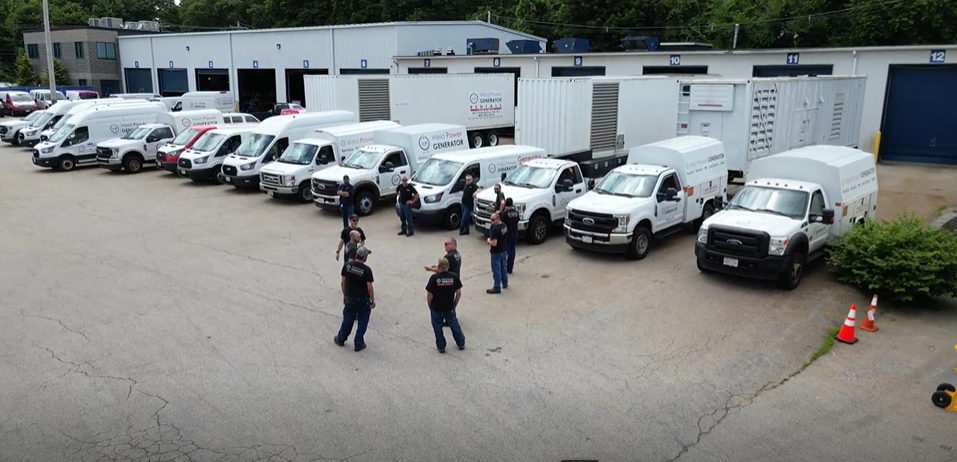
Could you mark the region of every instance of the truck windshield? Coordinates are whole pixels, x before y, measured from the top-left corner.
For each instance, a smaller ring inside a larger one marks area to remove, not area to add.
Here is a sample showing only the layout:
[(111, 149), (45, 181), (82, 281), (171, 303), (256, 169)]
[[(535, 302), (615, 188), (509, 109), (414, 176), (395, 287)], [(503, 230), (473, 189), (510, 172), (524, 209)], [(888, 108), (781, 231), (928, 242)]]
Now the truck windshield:
[(25, 94), (13, 94), (15, 95), (11, 95), (11, 101), (19, 103), (30, 102), (34, 102), (33, 98), (29, 95)]
[(600, 181), (600, 183), (592, 190), (599, 194), (605, 194), (628, 197), (646, 198), (652, 196), (659, 176), (653, 175), (632, 174), (616, 171), (612, 171)]
[(171, 144), (181, 146), (187, 144), (189, 140), (193, 138), (199, 131), (198, 129), (194, 128), (188, 128), (183, 131), (172, 140)]
[(145, 138), (147, 134), (151, 131), (151, 128), (145, 127), (138, 127), (125, 135), (120, 139), (131, 140), (139, 140)]
[(784, 216), (799, 220), (804, 218), (809, 199), (809, 192), (748, 185), (740, 190), (729, 204), (728, 210), (738, 209), (756, 212), (767, 213)]
[(54, 130), (57, 130), (63, 126), (67, 124), (65, 123), (70, 119), (71, 115), (67, 114), (62, 117), (59, 121), (55, 123), (53, 127), (50, 127)]
[(450, 184), (457, 176), (464, 163), (434, 158), (431, 158), (413, 175), (412, 180), (423, 184), (435, 186), (444, 186)]
[(209, 132), (207, 132), (196, 141), (192, 147), (193, 150), (203, 152), (213, 151), (221, 142), (225, 138), (224, 134)]
[(66, 124), (55, 132), (50, 138), (49, 141), (55, 143), (61, 141), (67, 137), (74, 129), (76, 125), (70, 124)]
[(26, 117), (20, 120), (23, 122), (31, 122), (35, 120), (43, 114), (46, 112), (44, 111), (39, 111), (33, 113)]
[(94, 92), (82, 92), (78, 94), (79, 99), (83, 100), (92, 99), (98, 99), (98, 94)]
[(30, 123), (30, 127), (39, 127), (44, 125), (53, 117), (53, 113), (49, 112), (44, 112)]
[(310, 144), (298, 143), (292, 143), (282, 154), (278, 160), (278, 162), (298, 165), (309, 165), (313, 160), (319, 148), (318, 146)]
[(533, 167), (526, 165), (521, 165), (505, 178), (503, 184), (528, 188), (543, 189), (550, 188), (558, 170), (539, 167)]
[(265, 152), (275, 138), (275, 136), (263, 134), (253, 133), (244, 141), (242, 143), (236, 152), (237, 155), (243, 157), (259, 157)]
[(347, 158), (342, 162), (342, 166), (351, 168), (367, 170), (375, 168), (382, 156), (382, 152), (368, 151), (360, 148), (356, 150)]

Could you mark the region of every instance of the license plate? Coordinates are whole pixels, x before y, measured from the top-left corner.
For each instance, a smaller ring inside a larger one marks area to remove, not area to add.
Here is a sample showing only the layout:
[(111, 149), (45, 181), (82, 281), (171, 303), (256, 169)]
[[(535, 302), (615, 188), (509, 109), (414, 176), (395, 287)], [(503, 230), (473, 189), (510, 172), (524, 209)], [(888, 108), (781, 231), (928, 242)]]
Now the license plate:
[(184, 169), (180, 169), (179, 172), (182, 175), (187, 175), (187, 171)]
[(593, 238), (589, 236), (582, 236), (582, 238), (581, 239), (583, 243), (591, 243), (593, 242)]
[(231, 183), (231, 178), (229, 177), (224, 177), (224, 179), (227, 183)]
[(723, 264), (726, 266), (734, 267), (738, 267), (738, 259), (725, 257), (723, 260)]
[(267, 194), (271, 197), (275, 197), (275, 195), (274, 191), (267, 191)]

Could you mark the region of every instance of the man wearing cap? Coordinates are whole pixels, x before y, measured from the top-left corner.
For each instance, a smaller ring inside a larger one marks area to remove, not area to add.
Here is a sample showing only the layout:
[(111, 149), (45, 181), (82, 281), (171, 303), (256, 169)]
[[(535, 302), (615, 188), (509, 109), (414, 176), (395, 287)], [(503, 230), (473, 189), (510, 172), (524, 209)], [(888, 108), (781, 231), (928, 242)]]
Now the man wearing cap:
[(341, 327), (338, 333), (334, 338), (334, 342), (339, 346), (343, 346), (352, 332), (353, 324), (358, 323), (354, 343), (354, 351), (359, 352), (367, 347), (364, 338), (372, 311), (376, 305), (373, 285), (374, 279), (372, 269), (365, 264), (369, 251), (363, 247), (359, 247), (356, 252), (355, 258), (344, 265), (341, 271), (341, 287), (343, 295), (343, 319)]
[(338, 187), (337, 194), (339, 197), (341, 215), (343, 220), (343, 226), (348, 228), (348, 218), (354, 214), (354, 202), (353, 198), (354, 192), (354, 186), (351, 185), (349, 175), (344, 175), (342, 182)]
[[(339, 261), (340, 255), (345, 245), (351, 241), (350, 233), (357, 230), (360, 234), (360, 246), (365, 245), (366, 237), (363, 230), (358, 225), (359, 216), (353, 213), (349, 218), (347, 226), (342, 230), (336, 252), (336, 261)], [(344, 260), (348, 262), (348, 259)]]
[(431, 322), (436, 340), (436, 345), (439, 353), (445, 353), (447, 344), (442, 328), (445, 323), (451, 328), (453, 338), (459, 350), (465, 350), (465, 337), (458, 322), (455, 312), (455, 308), (460, 300), (462, 284), (458, 275), (449, 271), (449, 261), (442, 257), (436, 266), (438, 271), (430, 277), (426, 287), (427, 295), (427, 301), (431, 314)]

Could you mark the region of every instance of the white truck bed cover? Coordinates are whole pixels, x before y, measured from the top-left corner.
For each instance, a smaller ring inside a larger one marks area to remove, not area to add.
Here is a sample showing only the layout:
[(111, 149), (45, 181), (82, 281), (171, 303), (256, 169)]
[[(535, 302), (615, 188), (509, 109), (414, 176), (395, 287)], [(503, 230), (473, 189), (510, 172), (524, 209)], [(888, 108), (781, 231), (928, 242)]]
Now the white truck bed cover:
[(746, 183), (751, 184), (756, 181), (770, 179), (794, 180), (820, 184), (829, 198), (833, 203), (828, 207), (836, 207), (860, 197), (877, 191), (878, 185), (875, 163), (872, 154), (857, 149), (839, 146), (829, 146), (819, 145), (800, 148), (755, 160), (751, 165), (750, 177), (755, 179)]
[(688, 135), (632, 148), (629, 152), (627, 163), (669, 167), (675, 169), (678, 173), (679, 178), (683, 186), (693, 186), (727, 175), (727, 169), (723, 143), (716, 139), (700, 136)]

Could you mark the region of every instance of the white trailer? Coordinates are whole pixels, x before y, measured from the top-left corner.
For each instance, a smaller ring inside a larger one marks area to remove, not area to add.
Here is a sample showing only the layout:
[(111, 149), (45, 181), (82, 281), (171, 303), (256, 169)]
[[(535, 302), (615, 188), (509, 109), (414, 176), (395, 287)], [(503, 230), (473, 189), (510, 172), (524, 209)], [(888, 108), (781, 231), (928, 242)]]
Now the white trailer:
[(866, 76), (822, 76), (818, 77), (785, 77), (744, 79), (710, 78), (683, 78), (681, 83), (676, 136), (691, 135), (705, 136), (721, 140), (725, 147), (730, 179), (746, 178), (751, 162), (757, 159), (806, 146), (823, 145), (857, 147), (861, 124)]
[(309, 111), (347, 110), (359, 115), (359, 121), (391, 120), (404, 126), (434, 123), (457, 125), (466, 127), (471, 148), (499, 145), (501, 136), (514, 136), (515, 116), (515, 76), (510, 73), (496, 74), (391, 75), (367, 76), (305, 76), (305, 104)]

